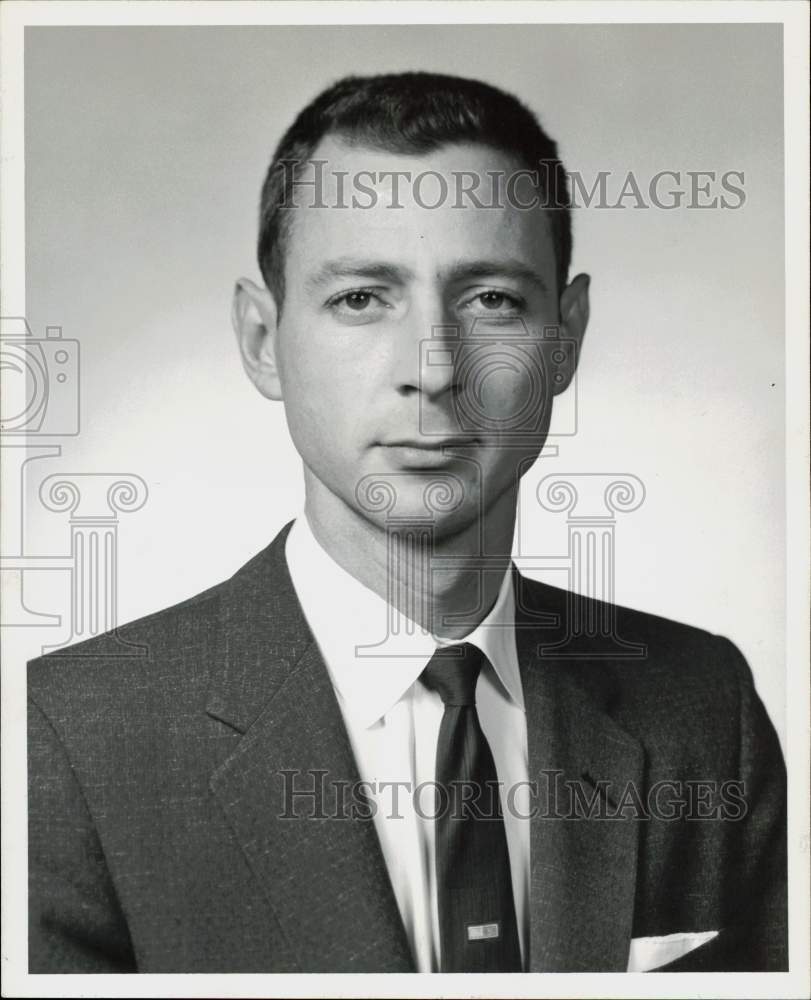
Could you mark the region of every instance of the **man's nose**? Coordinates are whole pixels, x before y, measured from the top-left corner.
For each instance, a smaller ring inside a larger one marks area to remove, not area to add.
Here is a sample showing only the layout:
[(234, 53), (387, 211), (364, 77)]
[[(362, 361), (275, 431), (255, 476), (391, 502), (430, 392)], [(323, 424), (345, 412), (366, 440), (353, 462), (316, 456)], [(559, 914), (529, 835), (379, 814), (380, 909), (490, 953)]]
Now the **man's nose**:
[(453, 390), (456, 383), (457, 362), (461, 340), (461, 327), (448, 316), (440, 301), (434, 301), (413, 312), (398, 351), (398, 369), (396, 375), (399, 391), (407, 394), (418, 393), (428, 399), (435, 399)]

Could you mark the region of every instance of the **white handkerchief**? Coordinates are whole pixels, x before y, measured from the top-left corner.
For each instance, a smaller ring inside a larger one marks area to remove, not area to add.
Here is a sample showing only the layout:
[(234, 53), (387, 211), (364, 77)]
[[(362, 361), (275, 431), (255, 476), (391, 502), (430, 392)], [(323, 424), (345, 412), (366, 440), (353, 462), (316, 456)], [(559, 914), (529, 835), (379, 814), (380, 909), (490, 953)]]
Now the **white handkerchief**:
[(644, 937), (631, 939), (627, 972), (646, 972), (660, 967), (674, 961), (716, 937), (720, 931), (713, 931), (678, 933), (656, 937)]

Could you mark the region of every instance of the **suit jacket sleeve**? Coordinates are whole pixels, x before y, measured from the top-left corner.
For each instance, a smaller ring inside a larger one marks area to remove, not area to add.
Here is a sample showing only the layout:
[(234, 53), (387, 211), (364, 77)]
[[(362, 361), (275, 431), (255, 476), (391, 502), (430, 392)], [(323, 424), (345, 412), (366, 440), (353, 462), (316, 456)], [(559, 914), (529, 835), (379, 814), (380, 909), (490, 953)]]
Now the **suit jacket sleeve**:
[(788, 971), (787, 918), (787, 866), (786, 769), (776, 732), (754, 687), (752, 673), (744, 657), (728, 639), (722, 639), (723, 650), (737, 675), (740, 707), (739, 780), (745, 804), (745, 816), (734, 822), (737, 827), (732, 871), (734, 883), (729, 924), (715, 940), (678, 960), (663, 967), (660, 971)]
[(725, 641), (738, 672), (741, 694), (741, 737), (740, 770), (748, 812), (742, 823), (741, 854), (741, 884), (751, 887), (747, 897), (740, 900), (743, 919), (750, 931), (747, 951), (755, 969), (778, 971), (788, 969), (787, 942), (787, 855), (786, 770), (776, 732), (754, 687), (751, 669), (733, 643)]
[(126, 923), (114, 891), (97, 831), (63, 744), (43, 711), (29, 698), (28, 766), (29, 786), (28, 835), (29, 857), (29, 972), (135, 972), (135, 962)]

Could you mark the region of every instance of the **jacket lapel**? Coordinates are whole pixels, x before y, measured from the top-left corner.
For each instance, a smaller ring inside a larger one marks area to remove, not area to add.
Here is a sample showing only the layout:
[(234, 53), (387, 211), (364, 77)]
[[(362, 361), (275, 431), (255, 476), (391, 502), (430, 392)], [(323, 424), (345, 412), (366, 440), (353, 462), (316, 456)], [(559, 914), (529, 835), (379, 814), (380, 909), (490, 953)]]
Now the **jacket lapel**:
[[(641, 788), (645, 756), (639, 743), (611, 719), (601, 702), (601, 680), (609, 676), (605, 661), (591, 666), (591, 684), (577, 681), (578, 668), (570, 661), (557, 661), (541, 656), (541, 645), (554, 644), (566, 623), (565, 599), (560, 591), (537, 584), (527, 587), (515, 580), (523, 595), (517, 602), (516, 635), (527, 717), (530, 782), (538, 782), (538, 814), (531, 821), (531, 922), (530, 972), (625, 971), (629, 954), (635, 894), (638, 824), (634, 818), (604, 818), (616, 812), (629, 785)], [(549, 630), (541, 620), (552, 610), (557, 612), (558, 628)]]
[(224, 610), (226, 644), (222, 668), (212, 685), (207, 712), (244, 734), (233, 752), (212, 775), (210, 785), (304, 972), (414, 971), (413, 961), (372, 820), (352, 818), (352, 799), (339, 793), (360, 779), (329, 675), (299, 607), (283, 554), (287, 528), (268, 548), (229, 581)]

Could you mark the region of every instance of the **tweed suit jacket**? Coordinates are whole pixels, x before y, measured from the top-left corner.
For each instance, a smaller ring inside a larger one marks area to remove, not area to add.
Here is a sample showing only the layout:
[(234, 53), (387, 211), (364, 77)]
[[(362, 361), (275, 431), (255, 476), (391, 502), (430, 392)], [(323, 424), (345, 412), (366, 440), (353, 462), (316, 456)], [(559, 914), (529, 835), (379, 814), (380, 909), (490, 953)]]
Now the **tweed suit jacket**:
[[(413, 972), (414, 964), (372, 821), (315, 812), (305, 795), (290, 815), (285, 772), (326, 772), (330, 783), (360, 778), (329, 677), (295, 594), (283, 552), (287, 528), (232, 578), (177, 606), (29, 664), (29, 968), (31, 972)], [(527, 716), (530, 781), (538, 780), (540, 809), (531, 822), (530, 971), (625, 971), (632, 939), (717, 931), (716, 937), (662, 968), (670, 970), (777, 970), (787, 968), (785, 773), (780, 747), (740, 652), (726, 639), (648, 614), (583, 602), (564, 591), (528, 580), (516, 573), (516, 635)], [(673, 798), (694, 788), (706, 816), (670, 815)], [(573, 628), (585, 613), (612, 624), (613, 638)], [(731, 781), (731, 815), (719, 816), (717, 788)], [(639, 811), (658, 787), (665, 817)]]

